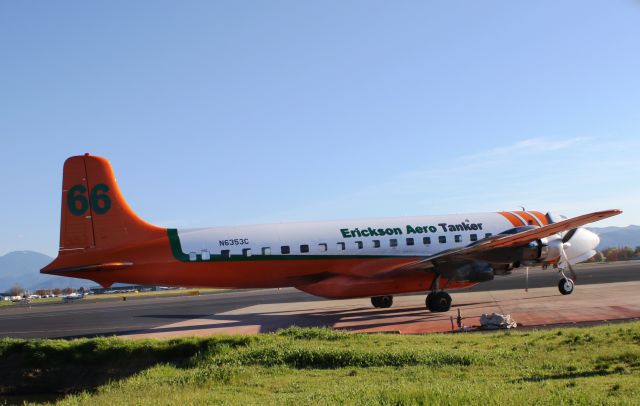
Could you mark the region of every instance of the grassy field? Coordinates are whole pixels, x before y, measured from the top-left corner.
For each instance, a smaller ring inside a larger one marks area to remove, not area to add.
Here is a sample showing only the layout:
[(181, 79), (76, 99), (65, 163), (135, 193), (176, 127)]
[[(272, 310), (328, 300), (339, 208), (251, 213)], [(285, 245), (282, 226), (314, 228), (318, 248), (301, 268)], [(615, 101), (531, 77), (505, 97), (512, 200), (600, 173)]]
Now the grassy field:
[[(44, 298), (42, 299), (35, 299), (31, 302), (34, 303), (51, 303), (58, 302), (62, 300), (61, 298)], [(22, 302), (3, 301), (0, 301), (0, 306), (10, 306), (14, 305), (21, 306), (27, 306), (29, 305)]]
[(597, 327), (515, 332), (477, 333), (414, 336), (353, 334), (324, 329), (287, 329), (274, 334), (136, 341), (111, 338), (71, 340), (73, 341), (0, 339), (0, 401), (17, 402), (24, 400), (58, 402), (65, 405), (160, 404), (381, 404), (392, 405), (415, 404), (637, 404), (640, 400), (640, 322)]
[(82, 300), (106, 300), (111, 299), (134, 298), (152, 297), (161, 296), (187, 296), (203, 294), (216, 293), (226, 291), (226, 289), (201, 288), (203, 289), (178, 289), (155, 291), (132, 293), (123, 293), (101, 294), (88, 295)]
[[(94, 301), (107, 300), (122, 300), (124, 297), (128, 299), (152, 297), (189, 296), (204, 294), (219, 293), (228, 291), (228, 289), (203, 288), (201, 289), (177, 289), (158, 291), (131, 293), (96, 294), (85, 296), (82, 300)], [(62, 297), (53, 297), (51, 298), (34, 299), (31, 304), (52, 303), (58, 303), (63, 301)], [(6, 301), (0, 301), (0, 306), (20, 305), (25, 306), (26, 304), (18, 302)]]

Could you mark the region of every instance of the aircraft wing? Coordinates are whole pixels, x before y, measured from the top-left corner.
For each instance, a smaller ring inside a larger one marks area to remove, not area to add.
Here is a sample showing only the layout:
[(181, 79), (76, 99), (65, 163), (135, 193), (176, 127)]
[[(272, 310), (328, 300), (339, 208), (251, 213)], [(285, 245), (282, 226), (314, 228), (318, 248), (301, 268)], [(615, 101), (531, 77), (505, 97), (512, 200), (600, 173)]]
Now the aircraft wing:
[(514, 234), (493, 236), (463, 248), (447, 250), (400, 267), (404, 269), (410, 268), (413, 269), (423, 266), (428, 266), (434, 261), (440, 261), (455, 258), (462, 258), (472, 256), (472, 254), (497, 248), (520, 246), (525, 245), (535, 240), (551, 236), (557, 233), (573, 229), (595, 221), (600, 220), (620, 214), (623, 211), (616, 209), (591, 213), (564, 220), (537, 228), (530, 229)]

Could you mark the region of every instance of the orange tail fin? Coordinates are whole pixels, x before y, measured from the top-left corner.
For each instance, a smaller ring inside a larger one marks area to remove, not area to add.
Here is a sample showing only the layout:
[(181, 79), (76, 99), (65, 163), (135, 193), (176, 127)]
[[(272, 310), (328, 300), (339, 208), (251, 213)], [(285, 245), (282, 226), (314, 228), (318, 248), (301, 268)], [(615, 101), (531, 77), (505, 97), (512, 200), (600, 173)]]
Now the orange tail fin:
[(60, 254), (90, 249), (102, 249), (123, 246), (136, 241), (160, 237), (166, 234), (166, 230), (148, 223), (139, 218), (128, 205), (122, 195), (116, 182), (110, 163), (104, 158), (84, 154), (84, 156), (75, 156), (67, 159), (64, 164), (60, 245)]

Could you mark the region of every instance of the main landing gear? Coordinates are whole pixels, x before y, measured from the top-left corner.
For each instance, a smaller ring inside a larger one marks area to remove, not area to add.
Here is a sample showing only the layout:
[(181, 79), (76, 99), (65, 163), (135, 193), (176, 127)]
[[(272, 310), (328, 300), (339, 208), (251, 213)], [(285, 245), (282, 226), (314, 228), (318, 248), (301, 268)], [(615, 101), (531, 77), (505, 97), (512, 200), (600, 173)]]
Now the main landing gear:
[(447, 292), (443, 291), (437, 292), (430, 292), (427, 296), (425, 302), (427, 309), (433, 312), (445, 312), (450, 310), (452, 301), (451, 296)]
[(442, 290), (438, 291), (440, 277), (439, 275), (434, 278), (432, 285), (431, 292), (427, 296), (425, 300), (425, 304), (428, 310), (432, 312), (444, 312), (449, 311), (451, 307), (452, 299), (450, 295), (446, 292)]
[(371, 298), (371, 302), (374, 307), (377, 308), (388, 308), (392, 306), (393, 302), (393, 296), (376, 296)]

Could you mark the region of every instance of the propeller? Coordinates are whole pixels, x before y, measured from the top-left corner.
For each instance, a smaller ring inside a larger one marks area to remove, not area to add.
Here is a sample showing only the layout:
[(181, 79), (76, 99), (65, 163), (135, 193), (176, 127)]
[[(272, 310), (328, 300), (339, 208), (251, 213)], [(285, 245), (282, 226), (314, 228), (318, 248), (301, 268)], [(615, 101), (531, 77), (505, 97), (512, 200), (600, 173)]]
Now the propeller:
[(574, 228), (566, 232), (562, 238), (562, 242), (564, 243), (568, 243), (569, 241), (577, 231), (577, 228)]

